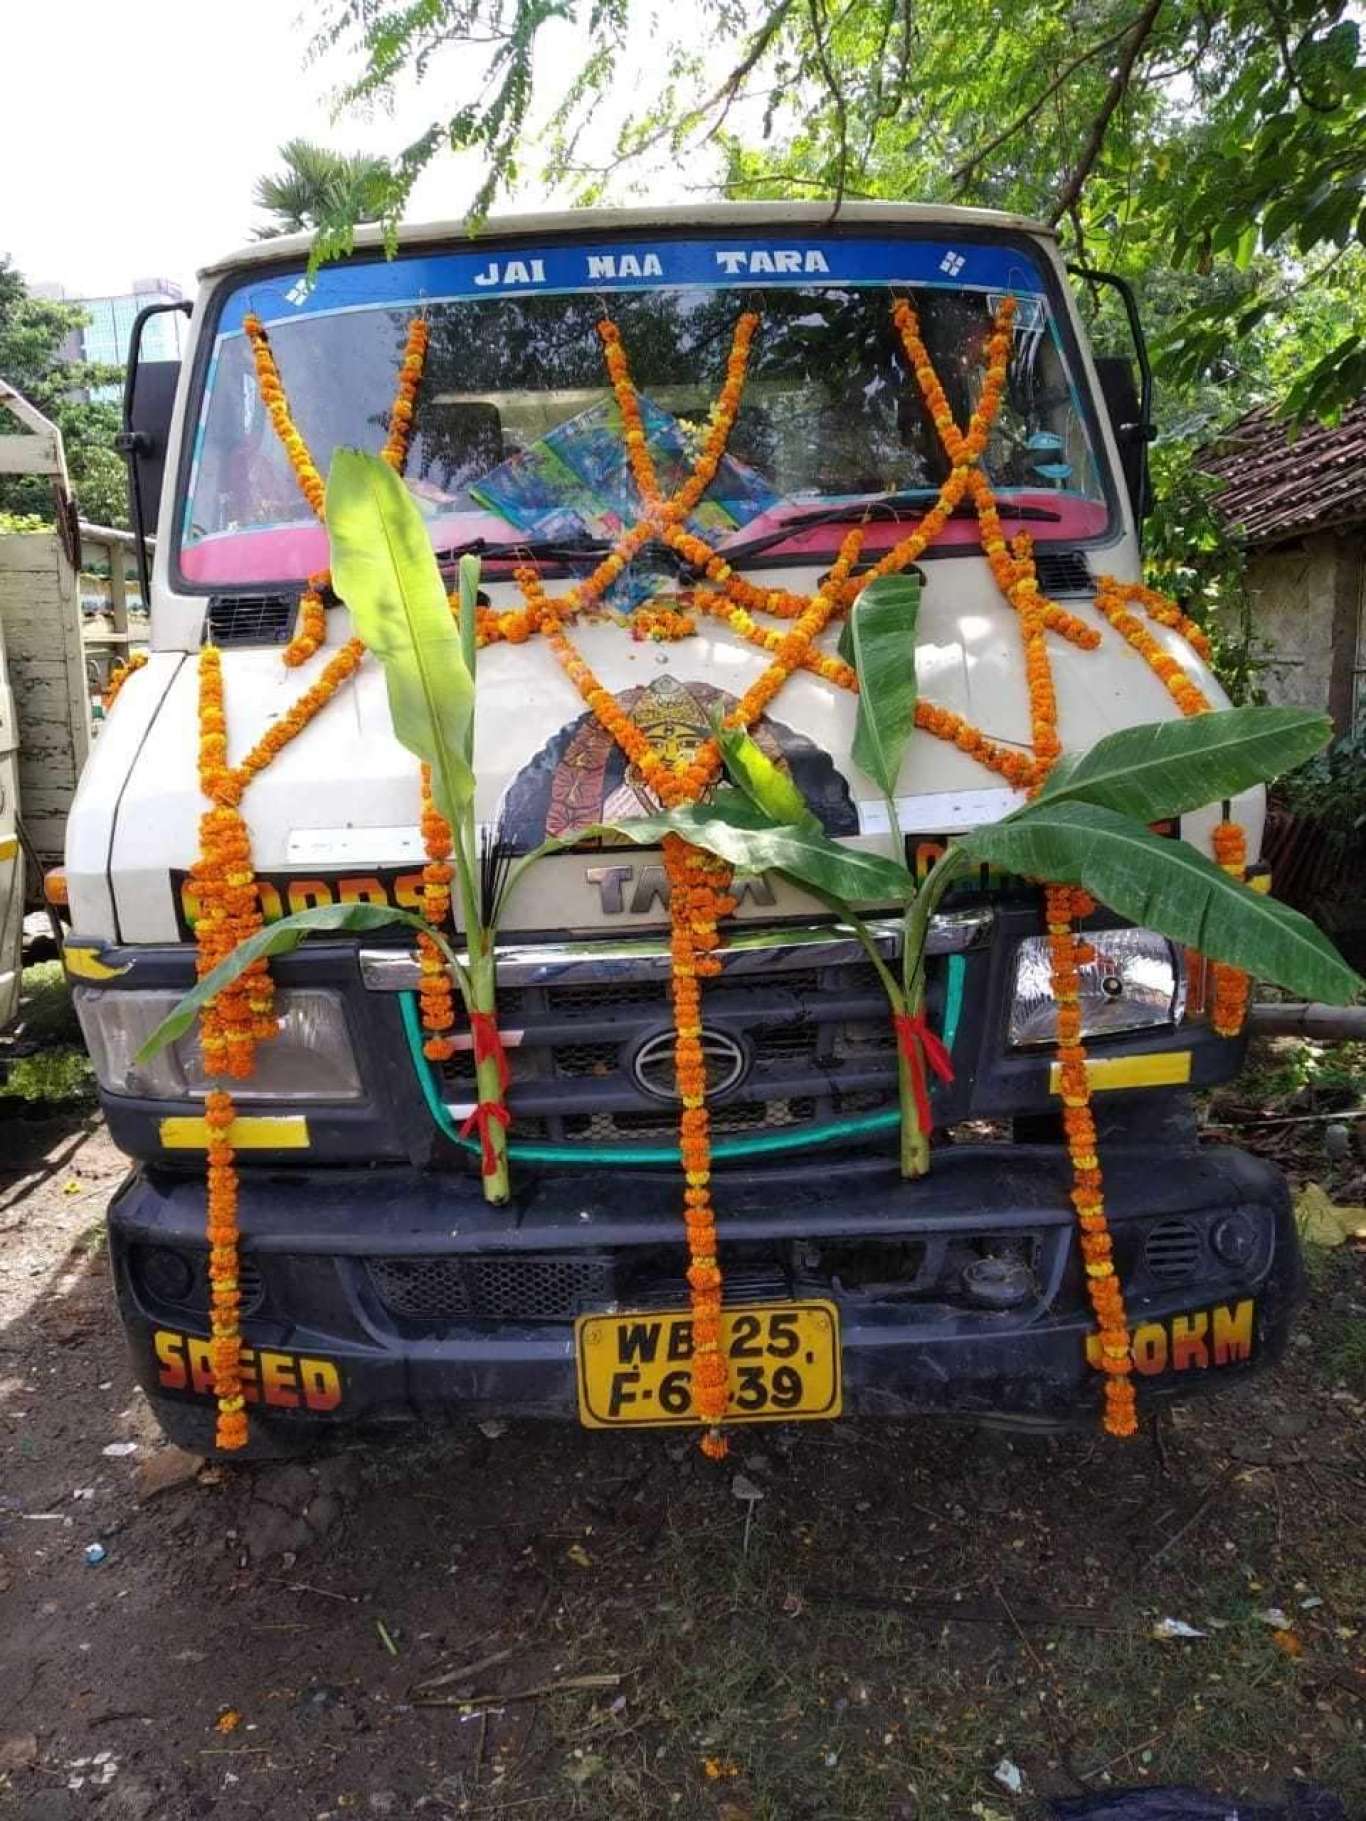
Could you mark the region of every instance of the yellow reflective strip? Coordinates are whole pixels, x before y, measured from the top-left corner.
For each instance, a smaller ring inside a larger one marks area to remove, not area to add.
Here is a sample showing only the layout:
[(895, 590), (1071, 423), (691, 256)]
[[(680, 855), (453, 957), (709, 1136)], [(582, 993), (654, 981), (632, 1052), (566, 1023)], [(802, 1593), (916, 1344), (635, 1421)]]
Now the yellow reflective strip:
[(13, 858), (18, 851), (18, 841), (16, 836), (8, 838), (0, 839), (0, 861), (5, 861)]
[(127, 972), (129, 964), (110, 966), (100, 960), (98, 948), (81, 944), (67, 943), (62, 951), (67, 975), (79, 979), (99, 982), (115, 978)]
[[(226, 1130), (227, 1142), (236, 1150), (259, 1149), (294, 1149), (309, 1148), (308, 1120), (303, 1115), (283, 1116), (239, 1115)], [(160, 1120), (160, 1143), (165, 1148), (206, 1150), (209, 1142), (209, 1128), (204, 1118), (197, 1116), (172, 1116)]]
[[(1121, 1057), (1089, 1059), (1086, 1064), (1088, 1084), (1093, 1091), (1180, 1085), (1188, 1083), (1191, 1075), (1191, 1051)], [(1061, 1092), (1061, 1067), (1055, 1061), (1050, 1067), (1050, 1092), (1056, 1095)]]

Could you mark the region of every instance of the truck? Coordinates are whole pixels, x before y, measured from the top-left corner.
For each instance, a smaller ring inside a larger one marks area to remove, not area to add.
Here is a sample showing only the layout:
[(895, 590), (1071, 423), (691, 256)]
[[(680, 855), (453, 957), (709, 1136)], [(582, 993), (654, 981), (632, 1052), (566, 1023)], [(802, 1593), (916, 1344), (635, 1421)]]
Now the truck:
[[(232, 764), (278, 726), (352, 632), (345, 605), (322, 592), (316, 652), (296, 648), (300, 605), (329, 563), (326, 532), (299, 492), (247, 328), (263, 333), (300, 442), (322, 473), (340, 447), (378, 449), (414, 318), (428, 326), (405, 477), (440, 561), (478, 554), (482, 609), (511, 613), (526, 584), (573, 587), (639, 510), (598, 330), (610, 321), (630, 359), (646, 441), (678, 470), (703, 436), (741, 310), (760, 323), (724, 460), (689, 523), (729, 570), (774, 593), (815, 590), (856, 522), (870, 565), (930, 509), (946, 465), (893, 323), (893, 300), (909, 297), (951, 410), (966, 423), (1001, 297), (1015, 299), (1004, 397), (983, 458), (1008, 537), (1028, 533), (1042, 593), (1099, 638), (1056, 646), (1057, 719), (1067, 747), (1177, 712), (1159, 676), (1093, 607), (1101, 576), (1139, 580), (1152, 390), (1134, 301), (1119, 279), (1069, 271), (1049, 228), (1003, 212), (864, 202), (745, 204), (531, 216), (358, 233), (352, 254), (311, 273), (307, 236), (261, 241), (204, 271), (180, 373), (129, 381), (126, 436), (138, 533), (156, 532), (148, 661), (123, 687), (83, 775), (66, 830), (67, 967), (111, 1134), (133, 1163), (107, 1214), (118, 1302), (139, 1380), (168, 1436), (198, 1450), (213, 1444), (213, 1375), (205, 1221), (208, 1076), (195, 1032), (142, 1061), (144, 1040), (195, 979), (200, 647), (219, 650)], [(470, 1035), (427, 1054), (411, 931), (311, 938), (273, 963), (280, 1029), (234, 1092), (244, 1381), (255, 1454), (304, 1450), (340, 1433), (474, 1417), (557, 1417), (605, 1428), (688, 1421), (678, 1313), (686, 1309), (666, 871), (661, 853), (597, 840), (569, 845), (529, 873), (499, 933), (497, 1016), (508, 1058), (512, 1199), (494, 1207), (482, 1196)], [(1042, 1430), (1096, 1421), (1103, 1391), (1063, 1136), (1047, 938), (1037, 883), (978, 870), (934, 918), (927, 1007), (953, 1066), (932, 1082), (933, 1168), (907, 1181), (897, 1162), (897, 1039), (868, 954), (829, 906), (769, 873), (737, 877), (702, 1030), (735, 1419), (934, 1416)], [(1236, 1147), (1198, 1143), (1194, 1096), (1239, 1071), (1244, 1040), (1217, 1034), (1201, 958), (1099, 909), (1090, 920), (1080, 1000), (1116, 1263), (1124, 1284), (1141, 1409), (1233, 1381), (1272, 1362), (1284, 1344), (1300, 1277), (1291, 1203), (1277, 1171)], [(241, 796), (264, 917), (328, 903), (420, 904), (424, 861), (417, 764), (395, 737), (380, 668), (368, 657)], [(507, 638), (480, 651), (476, 818), (500, 857), (655, 804), (654, 796), (539, 640)], [(617, 708), (673, 759), (696, 749), (766, 661), (722, 619), (660, 637), (659, 603), (686, 604), (698, 569), (652, 539), (574, 629), (577, 646)], [(922, 595), (914, 663), (922, 696), (1008, 750), (1028, 751), (1032, 731), (1015, 612), (994, 583), (977, 513), (958, 505), (916, 563)], [(837, 839), (885, 852), (891, 811), (851, 758), (855, 703), (802, 669), (753, 730)], [(952, 833), (1006, 814), (1022, 793), (958, 739), (915, 732), (893, 801), (912, 865), (924, 870)], [(1088, 345), (1078, 293), (1110, 284), (1134, 346), (1099, 359)], [(1151, 629), (1216, 707), (1228, 698), (1177, 627)], [(1232, 802), (1255, 871), (1265, 800), (1258, 788)], [(825, 1310), (835, 1356), (817, 1358), (786, 1310)], [(1208, 852), (1220, 805), (1180, 817), (1180, 834)], [(879, 951), (895, 955), (900, 922), (868, 910)]]

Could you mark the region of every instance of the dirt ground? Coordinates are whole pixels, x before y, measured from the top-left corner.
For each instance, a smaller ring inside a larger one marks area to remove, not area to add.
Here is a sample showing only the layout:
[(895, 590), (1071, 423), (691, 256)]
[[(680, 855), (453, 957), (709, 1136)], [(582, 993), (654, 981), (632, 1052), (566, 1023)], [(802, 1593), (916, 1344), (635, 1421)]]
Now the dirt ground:
[[(131, 1378), (112, 1307), (100, 1214), (124, 1167), (86, 1102), (0, 1122), (0, 1818), (177, 1821), (206, 1816), (285, 1821), (374, 1816), (701, 1817), (724, 1821), (1013, 1821), (1043, 1814), (1043, 1797), (1180, 1781), (1270, 1799), (1294, 1776), (1334, 1790), (1350, 1816), (1366, 1815), (1366, 1259), (1350, 1248), (1312, 1253), (1313, 1292), (1287, 1360), (1277, 1372), (1189, 1405), (1140, 1441), (1009, 1439), (940, 1426), (821, 1425), (744, 1432), (732, 1462), (713, 1468), (680, 1438), (623, 1438), (527, 1423), (490, 1435), (473, 1426), (304, 1464), (208, 1469), (155, 1491), (150, 1476), (184, 1471), (159, 1445)], [(1355, 1162), (1330, 1183), (1339, 1199), (1363, 1199)], [(1201, 1636), (1157, 1638), (1162, 1620), (1179, 1620)]]

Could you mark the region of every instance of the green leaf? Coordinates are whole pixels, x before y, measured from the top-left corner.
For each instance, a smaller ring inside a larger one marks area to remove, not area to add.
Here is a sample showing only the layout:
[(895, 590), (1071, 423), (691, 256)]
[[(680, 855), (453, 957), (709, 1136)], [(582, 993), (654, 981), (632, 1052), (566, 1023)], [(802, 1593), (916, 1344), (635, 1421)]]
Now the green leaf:
[(860, 688), (852, 754), (855, 763), (889, 798), (894, 796), (904, 754), (915, 723), (916, 694), (915, 643), (920, 595), (919, 582), (912, 576), (886, 576), (870, 584), (857, 598), (849, 615), (850, 646)]
[(565, 838), (566, 845), (609, 831), (642, 846), (657, 846), (666, 834), (674, 833), (740, 868), (755, 873), (774, 871), (817, 891), (847, 902), (904, 903), (914, 895), (915, 885), (908, 872), (883, 857), (841, 845), (824, 834), (819, 825), (776, 826), (754, 805), (738, 793), (720, 793), (710, 802), (584, 830)]
[(428, 926), (419, 915), (392, 907), (363, 903), (348, 903), (318, 907), (293, 914), (269, 924), (236, 946), (230, 955), (186, 993), (138, 1051), (134, 1061), (144, 1063), (190, 1028), (205, 1005), (235, 981), (255, 959), (291, 952), (308, 934), (319, 931), (359, 932), (403, 922), (424, 931)]
[(1037, 802), (1085, 801), (1149, 823), (1222, 801), (1297, 766), (1325, 746), (1333, 735), (1328, 717), (1298, 708), (1247, 707), (1134, 726), (1104, 737), (1083, 754), (1065, 754), (1054, 767)]
[(1364, 983), (1305, 916), (1235, 881), (1185, 842), (1156, 836), (1138, 822), (1098, 805), (1082, 802), (1054, 802), (1041, 798), (1013, 817), (955, 838), (955, 842), (975, 859), (1027, 877), (1081, 886), (1124, 918), (1311, 1000), (1347, 1004)]
[(728, 773), (743, 794), (775, 824), (798, 826), (820, 823), (788, 772), (769, 758), (756, 741), (745, 730), (725, 726), (718, 716), (714, 723), (714, 730)]
[(431, 766), (433, 799), (440, 813), (456, 828), (473, 795), (472, 748), (475, 680), (462, 652), (461, 633), (450, 611), (445, 588), (419, 509), (396, 473), (378, 457), (344, 448), (334, 454), (327, 487), (325, 516), (331, 544), (331, 568), (337, 592), (349, 607), (358, 635), (383, 664), (395, 734), (401, 743)]

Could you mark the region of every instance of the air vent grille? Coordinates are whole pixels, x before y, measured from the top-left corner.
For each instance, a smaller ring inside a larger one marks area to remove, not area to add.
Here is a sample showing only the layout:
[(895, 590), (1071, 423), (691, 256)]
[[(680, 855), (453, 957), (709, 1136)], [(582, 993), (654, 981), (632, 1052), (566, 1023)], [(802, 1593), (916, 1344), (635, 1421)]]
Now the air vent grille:
[(1144, 1258), (1147, 1269), (1152, 1277), (1163, 1283), (1176, 1283), (1190, 1280), (1201, 1263), (1203, 1249), (1200, 1235), (1194, 1224), (1182, 1219), (1170, 1219), (1159, 1222), (1149, 1230), (1144, 1243)]
[(1036, 549), (1035, 554), (1036, 571), (1042, 592), (1049, 597), (1088, 595), (1094, 593), (1094, 579), (1086, 556), (1083, 552), (1064, 549)]
[(208, 629), (211, 640), (220, 647), (283, 644), (290, 639), (298, 605), (295, 595), (262, 595), (211, 596), (208, 612)]

